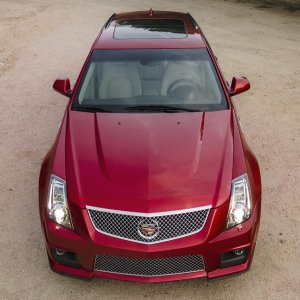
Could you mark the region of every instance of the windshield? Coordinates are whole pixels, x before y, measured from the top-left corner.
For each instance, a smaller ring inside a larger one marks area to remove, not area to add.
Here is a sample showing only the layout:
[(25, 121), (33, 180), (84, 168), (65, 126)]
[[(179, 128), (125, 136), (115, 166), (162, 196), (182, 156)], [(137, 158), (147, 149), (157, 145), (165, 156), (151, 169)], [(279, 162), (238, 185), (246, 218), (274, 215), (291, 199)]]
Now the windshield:
[(72, 110), (91, 111), (127, 112), (136, 110), (145, 111), (150, 110), (179, 111), (210, 111), (227, 109), (228, 105), (218, 77), (207, 50), (203, 48), (201, 49), (157, 49), (123, 50), (95, 50), (92, 55), (79, 86), (72, 106)]

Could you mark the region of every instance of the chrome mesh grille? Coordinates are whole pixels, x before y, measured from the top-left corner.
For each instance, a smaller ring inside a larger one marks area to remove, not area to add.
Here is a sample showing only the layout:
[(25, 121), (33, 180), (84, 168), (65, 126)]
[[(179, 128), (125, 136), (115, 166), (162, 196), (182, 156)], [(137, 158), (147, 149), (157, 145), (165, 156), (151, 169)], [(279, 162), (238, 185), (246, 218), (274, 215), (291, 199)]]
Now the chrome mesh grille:
[(160, 276), (176, 274), (189, 273), (201, 271), (204, 271), (204, 264), (202, 256), (200, 255), (180, 256), (176, 257), (154, 258), (155, 259), (145, 258), (138, 258), (126, 257), (110, 256), (100, 255), (96, 257), (94, 269), (98, 271), (113, 273), (147, 277)]
[[(200, 231), (205, 224), (209, 211), (209, 207), (200, 208), (192, 210), (169, 212), (162, 214), (143, 214), (123, 212), (103, 209), (96, 209), (88, 206), (88, 211), (93, 224), (97, 231), (112, 236), (141, 243), (150, 244), (174, 239), (193, 234)], [(152, 237), (147, 237), (140, 232), (139, 227), (142, 224), (155, 224), (154, 229), (155, 231)]]

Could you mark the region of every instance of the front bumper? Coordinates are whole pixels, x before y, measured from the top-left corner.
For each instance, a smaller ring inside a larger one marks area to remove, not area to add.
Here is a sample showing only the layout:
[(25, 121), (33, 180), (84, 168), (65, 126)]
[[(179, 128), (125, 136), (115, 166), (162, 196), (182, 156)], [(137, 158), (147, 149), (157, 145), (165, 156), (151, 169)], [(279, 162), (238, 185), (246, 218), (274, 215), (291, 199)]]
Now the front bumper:
[[(79, 277), (83, 279), (90, 279), (93, 277), (102, 277), (122, 280), (146, 282), (160, 282), (205, 277), (210, 280), (229, 275), (234, 275), (248, 270), (250, 267), (254, 251), (259, 222), (260, 212), (260, 206), (257, 204), (254, 209), (251, 218), (245, 222), (239, 227), (235, 227), (225, 231), (223, 230), (224, 224), (224, 218), (227, 214), (228, 209), (228, 205), (224, 205), (216, 209), (211, 209), (205, 226), (202, 231), (193, 235), (174, 240), (151, 245), (139, 244), (134, 242), (122, 240), (96, 232), (85, 209), (80, 211), (84, 226), (80, 226), (80, 230), (72, 231), (58, 225), (44, 216), (43, 221), (43, 226), (46, 239), (47, 250), (51, 269), (55, 272), (64, 274), (73, 277)], [(97, 271), (94, 268), (95, 259), (97, 255), (105, 255), (123, 257), (149, 259), (156, 259), (194, 255), (202, 255), (206, 270), (159, 276), (140, 276), (116, 273)], [(242, 248), (247, 249), (247, 256), (243, 263), (237, 265), (221, 268), (221, 254), (227, 252), (233, 251)], [(78, 266), (72, 267), (58, 263), (53, 254), (53, 249), (61, 249), (75, 253), (77, 258)]]

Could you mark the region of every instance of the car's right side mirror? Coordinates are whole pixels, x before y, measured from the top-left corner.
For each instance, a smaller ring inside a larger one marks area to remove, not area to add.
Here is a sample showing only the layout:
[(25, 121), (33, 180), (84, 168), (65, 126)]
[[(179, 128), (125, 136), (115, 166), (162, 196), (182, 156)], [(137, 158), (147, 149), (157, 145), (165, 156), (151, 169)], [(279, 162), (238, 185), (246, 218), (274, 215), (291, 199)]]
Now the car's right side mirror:
[(242, 93), (250, 89), (250, 83), (246, 77), (233, 77), (231, 85), (231, 89), (230, 94), (232, 96)]

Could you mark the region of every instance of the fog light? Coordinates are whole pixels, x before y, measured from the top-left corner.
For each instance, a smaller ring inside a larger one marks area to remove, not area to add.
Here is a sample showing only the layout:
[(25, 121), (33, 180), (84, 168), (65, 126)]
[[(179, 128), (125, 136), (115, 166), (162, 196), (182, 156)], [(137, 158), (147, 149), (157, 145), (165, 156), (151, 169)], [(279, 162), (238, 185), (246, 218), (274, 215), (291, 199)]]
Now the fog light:
[(61, 249), (56, 249), (56, 254), (60, 256), (64, 255), (65, 251)]
[(235, 255), (239, 256), (243, 255), (245, 251), (243, 250), (245, 249), (242, 248), (234, 250)]
[(62, 265), (78, 268), (80, 267), (80, 265), (74, 252), (66, 251), (62, 249), (58, 248), (53, 248), (52, 251), (53, 258), (55, 259), (57, 263)]
[(221, 258), (220, 267), (223, 268), (229, 267), (237, 265), (244, 263), (247, 259), (248, 255), (248, 248), (240, 248), (238, 249), (223, 253), (221, 253)]

